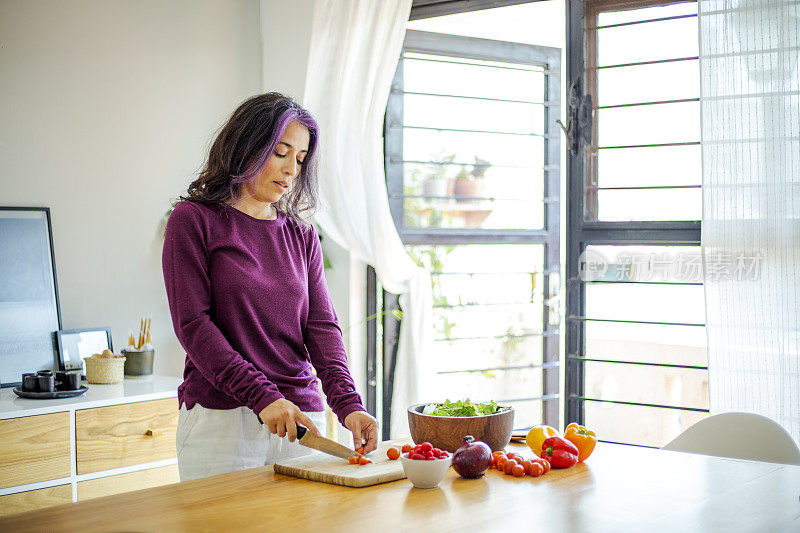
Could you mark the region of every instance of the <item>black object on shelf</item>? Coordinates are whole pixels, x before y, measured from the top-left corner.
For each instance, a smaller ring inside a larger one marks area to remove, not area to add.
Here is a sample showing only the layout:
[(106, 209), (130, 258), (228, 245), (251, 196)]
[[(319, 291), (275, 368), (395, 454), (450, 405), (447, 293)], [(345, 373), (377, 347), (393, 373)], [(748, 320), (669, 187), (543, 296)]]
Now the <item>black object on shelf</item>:
[(80, 371), (76, 370), (70, 371), (58, 371), (54, 373), (50, 370), (41, 370), (35, 373), (22, 373), (22, 386), (13, 389), (18, 396), (35, 399), (42, 398), (50, 399), (55, 398), (63, 398), (75, 396), (82, 394), (88, 388), (81, 385), (81, 378)]
[(84, 385), (77, 390), (57, 390), (50, 392), (29, 392), (21, 390), (19, 387), (14, 387), (12, 390), (17, 396), (28, 399), (54, 399), (75, 397), (84, 394), (88, 389), (88, 387)]

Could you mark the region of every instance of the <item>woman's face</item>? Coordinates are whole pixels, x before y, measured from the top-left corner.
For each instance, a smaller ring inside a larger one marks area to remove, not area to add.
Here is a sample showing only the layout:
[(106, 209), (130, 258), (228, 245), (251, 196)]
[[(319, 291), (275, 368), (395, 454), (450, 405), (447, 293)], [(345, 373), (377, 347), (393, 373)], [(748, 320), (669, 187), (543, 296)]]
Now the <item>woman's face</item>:
[(287, 192), (293, 181), (299, 174), (308, 151), (310, 139), (310, 135), (308, 129), (296, 121), (292, 121), (287, 126), (281, 139), (254, 181), (248, 182), (243, 185), (245, 194), (258, 202), (275, 203)]

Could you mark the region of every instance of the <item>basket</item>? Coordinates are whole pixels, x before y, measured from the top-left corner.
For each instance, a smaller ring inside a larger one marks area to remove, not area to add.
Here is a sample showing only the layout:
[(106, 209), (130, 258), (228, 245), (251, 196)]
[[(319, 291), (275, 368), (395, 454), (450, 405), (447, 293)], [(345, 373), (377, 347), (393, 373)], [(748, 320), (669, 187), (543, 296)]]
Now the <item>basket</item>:
[(84, 359), (86, 366), (86, 378), (88, 383), (93, 384), (111, 384), (123, 382), (124, 377), (124, 369), (125, 357), (102, 358), (94, 357), (88, 357)]

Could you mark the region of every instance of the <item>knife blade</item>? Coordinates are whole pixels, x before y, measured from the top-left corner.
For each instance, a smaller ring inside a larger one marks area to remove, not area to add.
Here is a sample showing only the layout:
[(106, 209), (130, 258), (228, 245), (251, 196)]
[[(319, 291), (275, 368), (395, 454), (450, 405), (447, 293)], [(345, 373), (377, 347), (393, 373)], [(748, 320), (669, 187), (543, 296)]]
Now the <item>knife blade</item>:
[(361, 454), (333, 440), (322, 437), (317, 437), (303, 426), (297, 425), (297, 430), (298, 442), (302, 445), (322, 452), (331, 455), (345, 459), (354, 456), (362, 456)]

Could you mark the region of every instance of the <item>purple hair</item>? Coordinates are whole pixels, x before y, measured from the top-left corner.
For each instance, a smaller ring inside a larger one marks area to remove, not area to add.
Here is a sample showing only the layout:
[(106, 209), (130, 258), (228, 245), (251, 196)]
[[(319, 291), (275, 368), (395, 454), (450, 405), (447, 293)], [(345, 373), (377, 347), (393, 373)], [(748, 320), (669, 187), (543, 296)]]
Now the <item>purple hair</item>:
[(198, 179), (191, 184), (183, 200), (217, 203), (240, 200), (243, 190), (243, 184), (254, 181), (275, 150), (287, 127), (292, 121), (296, 121), (308, 129), (310, 137), (308, 150), (298, 177), (294, 180), (290, 189), (276, 204), (276, 209), (305, 225), (300, 213), (313, 212), (318, 202), (317, 156), (318, 138), (318, 124), (309, 112), (292, 99), (281, 94), (272, 92), (251, 97), (240, 105), (221, 129), (210, 150), (208, 160)]

